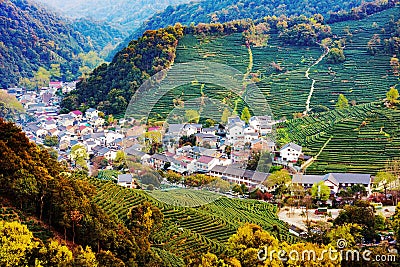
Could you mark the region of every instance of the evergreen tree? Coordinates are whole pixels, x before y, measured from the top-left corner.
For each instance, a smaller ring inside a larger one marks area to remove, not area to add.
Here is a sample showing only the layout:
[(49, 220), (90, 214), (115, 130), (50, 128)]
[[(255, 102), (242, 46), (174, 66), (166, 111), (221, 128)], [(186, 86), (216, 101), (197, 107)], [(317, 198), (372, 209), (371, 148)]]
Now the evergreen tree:
[(389, 102), (389, 103), (393, 105), (393, 104), (397, 103), (397, 101), (399, 97), (399, 95), (398, 90), (393, 87), (391, 87), (389, 91), (388, 91), (386, 95), (387, 99)]
[(228, 108), (225, 108), (222, 114), (221, 118), (221, 122), (224, 124), (226, 124), (228, 121), (228, 119), (231, 114)]
[(251, 118), (251, 115), (249, 110), (248, 107), (245, 107), (242, 111), (240, 119), (241, 118), (245, 123), (246, 121), (246, 125), (248, 123), (250, 118)]
[(347, 98), (342, 94), (340, 94), (338, 98), (338, 100), (336, 104), (336, 108), (340, 110), (340, 109), (344, 109), (349, 107), (349, 104)]

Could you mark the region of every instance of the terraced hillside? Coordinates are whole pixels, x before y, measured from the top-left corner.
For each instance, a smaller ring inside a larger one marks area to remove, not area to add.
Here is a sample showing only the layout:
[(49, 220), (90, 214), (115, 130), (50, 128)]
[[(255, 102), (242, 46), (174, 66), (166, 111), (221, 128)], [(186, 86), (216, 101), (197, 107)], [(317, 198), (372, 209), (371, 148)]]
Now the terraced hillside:
[(167, 204), (175, 206), (192, 207), (196, 207), (204, 205), (213, 202), (221, 197), (221, 196), (212, 192), (201, 190), (174, 189), (169, 190), (159, 190), (149, 191), (148, 194), (159, 201)]
[[(325, 58), (310, 69), (309, 80), (305, 75), (307, 70), (323, 53), (323, 48), (283, 45), (277, 35), (271, 34), (267, 46), (247, 49), (240, 34), (234, 34), (229, 36), (208, 38), (191, 35), (187, 35), (180, 40), (177, 50), (175, 63), (189, 62), (195, 60), (203, 60), (221, 63), (235, 68), (253, 78), (260, 90), (265, 94), (274, 114), (279, 118), (284, 116), (291, 118), (293, 113), (302, 112), (306, 110), (306, 101), (310, 97), (310, 109), (333, 109), (339, 93), (343, 93), (348, 99), (360, 104), (382, 99), (389, 88), (398, 82), (397, 78), (391, 74), (390, 60), (391, 55), (380, 52), (374, 56), (367, 53), (368, 42), (374, 34), (379, 34), (382, 44), (376, 49), (383, 51), (384, 40), (390, 37), (386, 30), (392, 17), (396, 20), (400, 17), (400, 6), (373, 15), (358, 21), (350, 21), (333, 24), (331, 26), (335, 39), (348, 38), (344, 50), (346, 62), (338, 64), (329, 64)], [(206, 87), (205, 91), (209, 88), (209, 97), (214, 97), (216, 87)], [(199, 92), (192, 86), (187, 85), (186, 92)], [(311, 78), (315, 80), (314, 90), (310, 96)], [(283, 70), (277, 72), (273, 66), (275, 62)], [(158, 109), (169, 109), (163, 103)]]
[[(163, 228), (152, 235), (153, 241), (157, 247), (166, 250), (171, 253), (168, 257), (188, 257), (192, 254), (209, 251), (215, 253), (222, 253), (225, 249), (225, 244), (229, 237), (236, 232), (237, 228), (247, 222), (255, 223), (260, 225), (265, 229), (271, 231), (272, 234), (277, 235), (273, 230), (274, 225), (278, 226), (280, 238), (289, 242), (294, 242), (296, 238), (288, 233), (287, 226), (276, 217), (276, 207), (270, 204), (252, 200), (248, 200), (232, 199), (224, 197), (214, 197), (213, 202), (206, 204), (200, 202), (201, 205), (194, 207), (189, 207), (175, 206), (158, 200), (141, 190), (131, 190), (118, 186), (111, 182), (102, 181), (97, 179), (92, 179), (91, 182), (97, 187), (98, 191), (96, 198), (96, 202), (110, 214), (115, 215), (124, 222), (127, 218), (127, 213), (130, 208), (145, 201), (149, 201), (161, 209), (164, 216)], [(194, 190), (179, 189), (175, 194), (180, 197), (174, 199), (179, 200), (182, 205), (193, 201), (193, 196), (204, 200), (205, 196), (210, 197), (210, 193)], [(169, 191), (167, 196), (174, 198), (174, 191)], [(163, 192), (152, 193), (153, 194), (163, 194)], [(184, 197), (185, 193), (187, 196), (186, 200)]]
[(360, 105), (343, 110), (336, 110), (323, 113), (298, 119), (290, 120), (283, 124), (292, 140), (304, 146), (304, 152), (313, 156), (318, 155), (317, 159), (311, 166), (307, 168), (307, 173), (346, 172), (364, 172), (374, 174), (381, 169), (383, 169), (389, 159), (400, 159), (400, 129), (398, 126), (400, 119), (400, 111), (396, 109), (392, 109), (386, 108), (381, 102), (374, 102), (372, 103)]
[[(400, 6), (386, 11), (372, 15), (365, 19), (357, 21), (350, 21), (332, 24), (332, 32), (343, 38), (347, 39), (344, 50), (346, 60), (344, 63), (335, 65), (329, 64), (325, 61), (321, 62), (311, 75), (318, 79), (311, 103), (312, 106), (321, 105), (326, 105), (331, 108), (337, 100), (338, 94), (343, 93), (350, 101), (353, 100), (357, 103), (367, 103), (379, 99), (383, 99), (389, 88), (399, 82), (397, 78), (392, 74), (389, 62), (392, 55), (384, 52), (384, 40), (391, 36), (386, 33), (391, 19), (399, 20), (400, 16)], [(373, 37), (374, 34), (378, 34), (382, 44), (376, 47), (379, 52), (375, 55), (369, 54), (367, 50), (369, 40)]]

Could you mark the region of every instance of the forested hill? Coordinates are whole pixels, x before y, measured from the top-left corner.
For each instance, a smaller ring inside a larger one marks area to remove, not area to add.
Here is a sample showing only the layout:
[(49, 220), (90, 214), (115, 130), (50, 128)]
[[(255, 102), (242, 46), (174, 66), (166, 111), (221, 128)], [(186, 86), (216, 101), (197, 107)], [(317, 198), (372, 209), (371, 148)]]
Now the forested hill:
[[(201, 23), (211, 23), (218, 22), (222, 23), (235, 20), (250, 18), (254, 20), (262, 18), (266, 16), (278, 16), (282, 15), (289, 16), (298, 16), (303, 15), (310, 17), (317, 13), (322, 14), (325, 18), (331, 12), (336, 12), (344, 10), (350, 10), (358, 6), (362, 3), (371, 1), (352, 0), (346, 1), (341, 0), (337, 1), (323, 0), (279, 0), (275, 1), (263, 0), (258, 1), (248, 0), (204, 0), (202, 1), (196, 1), (176, 6), (169, 6), (163, 12), (155, 14), (119, 46), (115, 51), (115, 53), (128, 44), (130, 40), (136, 39), (142, 35), (145, 30), (152, 29), (156, 29), (179, 23), (189, 26), (192, 23), (196, 24)], [(392, 0), (387, 2), (393, 2)]]
[(183, 36), (183, 27), (177, 25), (154, 31), (148, 31), (140, 38), (136, 41), (132, 41), (129, 46), (122, 50), (117, 54), (109, 65), (103, 64), (94, 70), (89, 77), (78, 83), (77, 90), (73, 92), (63, 100), (62, 106), (64, 110), (75, 109), (79, 107), (85, 107), (90, 106), (99, 108), (101, 110), (114, 114), (122, 113), (126, 108), (131, 96), (146, 78), (165, 68), (170, 66), (175, 57), (175, 50), (178, 43), (178, 39)]
[(189, 0), (134, 0), (136, 1), (128, 0), (72, 0), (68, 1), (62, 0), (38, 0), (36, 1), (44, 3), (53, 8), (55, 8), (65, 16), (72, 18), (90, 18), (99, 21), (104, 21), (120, 29), (124, 34), (133, 32), (136, 29), (148, 18), (158, 11), (161, 11), (168, 6), (189, 2)]
[[(149, 239), (150, 232), (156, 232), (162, 222), (163, 216), (159, 209), (147, 202), (142, 202), (130, 210), (129, 220), (125, 223), (113, 216), (106, 214), (104, 210), (95, 203), (96, 189), (88, 180), (84, 171), (70, 172), (61, 164), (57, 160), (57, 155), (29, 141), (20, 128), (15, 125), (0, 118), (0, 177), (0, 266), (156, 266), (167, 266), (152, 249)], [(144, 230), (144, 221), (136, 216), (146, 216), (146, 230)], [(33, 233), (29, 232), (26, 225)], [(19, 207), (9, 207), (14, 205)]]
[(15, 85), (20, 77), (31, 77), (36, 70), (40, 67), (44, 67), (49, 69), (51, 64), (60, 64), (61, 69), (61, 73), (67, 73), (74, 74), (78, 73), (79, 67), (79, 61), (75, 60), (76, 55), (82, 52), (87, 52), (93, 49), (92, 44), (81, 34), (73, 29), (71, 25), (53, 13), (49, 12), (42, 7), (28, 0), (6, 0), (0, 2), (0, 34), (1, 38), (0, 45), (0, 87)]
[(83, 18), (74, 19), (72, 23), (72, 27), (87, 38), (93, 46), (94, 50), (99, 53), (102, 58), (105, 58), (119, 43), (125, 39), (126, 34), (116, 26), (107, 22), (101, 21), (96, 21), (91, 19)]
[[(131, 97), (146, 78), (171, 65), (175, 59), (177, 43), (184, 33), (202, 36), (224, 36), (236, 33), (246, 33), (241, 45), (245, 46), (245, 41), (250, 44), (259, 45), (268, 38), (266, 32), (270, 31), (279, 34), (280, 41), (294, 44), (313, 45), (325, 38), (330, 36), (330, 28), (322, 23), (319, 19), (323, 20), (322, 16), (316, 16), (315, 20), (304, 17), (288, 18), (284, 17), (278, 18), (267, 17), (265, 22), (261, 22), (255, 26), (252, 20), (241, 20), (220, 24), (206, 24), (195, 27), (184, 27), (179, 24), (162, 29), (146, 31), (143, 36), (136, 41), (132, 41), (129, 46), (118, 53), (109, 65), (103, 64), (93, 71), (88, 78), (77, 84), (77, 90), (72, 92), (69, 96), (65, 97), (62, 103), (63, 110), (67, 111), (79, 108), (95, 107), (109, 114), (120, 115), (125, 111)], [(287, 27), (281, 27), (282, 22)]]

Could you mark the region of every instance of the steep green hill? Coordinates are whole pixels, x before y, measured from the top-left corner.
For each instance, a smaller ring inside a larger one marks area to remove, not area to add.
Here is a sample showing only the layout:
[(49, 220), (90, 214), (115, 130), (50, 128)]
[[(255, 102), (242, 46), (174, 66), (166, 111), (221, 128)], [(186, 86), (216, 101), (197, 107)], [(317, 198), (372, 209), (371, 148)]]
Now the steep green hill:
[(49, 12), (32, 2), (24, 0), (0, 1), (0, 87), (5, 87), (9, 85), (15, 85), (20, 77), (32, 77), (33, 73), (41, 66), (49, 69), (51, 64), (60, 64), (62, 73), (78, 74), (79, 60), (77, 60), (76, 55), (82, 52), (87, 52), (93, 49), (92, 46), (83, 35), (77, 32), (65, 21), (54, 14)]
[(82, 18), (74, 19), (71, 25), (75, 30), (85, 36), (93, 46), (93, 49), (98, 52), (104, 59), (108, 54), (108, 53), (114, 49), (126, 36), (120, 29), (113, 25), (109, 23), (101, 21), (101, 22), (90, 19)]
[[(384, 40), (391, 37), (390, 22), (392, 15), (397, 21), (400, 17), (400, 7), (381, 12), (359, 21), (351, 21), (331, 24), (332, 33), (335, 39), (349, 38), (344, 47), (345, 62), (337, 64), (330, 63), (324, 57), (318, 65), (313, 65), (323, 53), (323, 49), (316, 46), (304, 46), (284, 45), (277, 34), (271, 33), (267, 45), (263, 47), (251, 47), (253, 64), (250, 73), (257, 77), (254, 81), (258, 87), (265, 95), (274, 115), (278, 118), (285, 116), (290, 119), (293, 113), (306, 111), (306, 100), (310, 97), (310, 108), (315, 111), (334, 108), (339, 93), (345, 94), (349, 101), (353, 100), (357, 103), (366, 103), (384, 98), (390, 87), (398, 83), (398, 79), (392, 72), (390, 61), (392, 54), (385, 52)], [(250, 58), (248, 50), (244, 44), (241, 34), (235, 34), (223, 37), (207, 39), (200, 36), (187, 35), (180, 41), (177, 51), (176, 63), (189, 62), (193, 60), (200, 60), (213, 61), (234, 67), (244, 73), (249, 65)], [(382, 43), (377, 47), (378, 53), (374, 55), (368, 54), (368, 41), (377, 33)], [(272, 63), (278, 63), (283, 71), (276, 71)], [(315, 80), (313, 92), (311, 93), (312, 78)], [(310, 65), (309, 74), (310, 80), (305, 76)], [(345, 33), (348, 29), (351, 33), (351, 38)], [(191, 91), (197, 91), (194, 87)]]

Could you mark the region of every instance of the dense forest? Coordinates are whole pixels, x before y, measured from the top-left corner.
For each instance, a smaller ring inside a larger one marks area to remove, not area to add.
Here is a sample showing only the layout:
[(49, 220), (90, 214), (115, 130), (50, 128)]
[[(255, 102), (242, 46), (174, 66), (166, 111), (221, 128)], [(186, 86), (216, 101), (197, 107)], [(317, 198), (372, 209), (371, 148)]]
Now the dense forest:
[(94, 72), (87, 78), (78, 83), (77, 90), (72, 92), (69, 96), (65, 97), (62, 104), (63, 110), (69, 110), (78, 108), (95, 107), (109, 114), (120, 114), (125, 111), (132, 95), (146, 78), (167, 67), (172, 63), (175, 57), (175, 49), (178, 43), (178, 39), (183, 36), (183, 28), (179, 25), (154, 31), (147, 31), (139, 40), (131, 42), (128, 47), (124, 49), (117, 54), (109, 65), (103, 64), (94, 70)]
[(8, 85), (17, 85), (19, 77), (31, 77), (36, 70), (40, 67), (50, 68), (50, 64), (60, 64), (61, 73), (65, 73), (77, 74), (79, 69), (79, 60), (76, 60), (76, 55), (83, 52), (87, 52), (93, 49), (92, 44), (81, 34), (77, 32), (66, 22), (54, 14), (47, 11), (43, 8), (31, 2), (24, 0), (16, 0), (10, 1), (0, 1), (0, 34), (1, 38), (0, 47), (0, 86), (5, 87)]
[(74, 19), (72, 23), (72, 27), (78, 32), (85, 36), (93, 46), (94, 51), (99, 52), (103, 59), (107, 56), (109, 52), (113, 50), (117, 44), (118, 44), (127, 36), (119, 28), (107, 22), (100, 22), (89, 19), (84, 18)]

